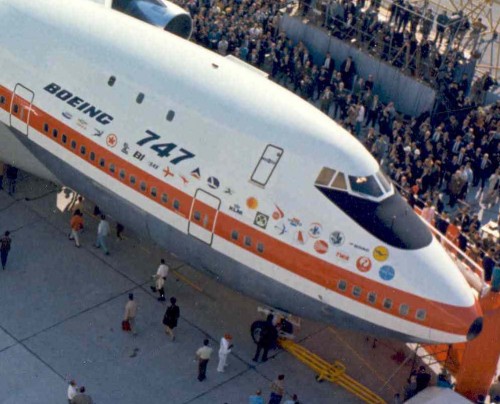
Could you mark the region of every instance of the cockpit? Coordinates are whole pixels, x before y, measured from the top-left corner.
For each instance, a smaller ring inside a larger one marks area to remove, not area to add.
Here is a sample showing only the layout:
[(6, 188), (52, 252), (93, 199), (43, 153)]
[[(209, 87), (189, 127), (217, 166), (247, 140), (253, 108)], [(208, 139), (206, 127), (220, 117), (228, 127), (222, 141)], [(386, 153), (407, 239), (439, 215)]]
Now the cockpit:
[(327, 198), (371, 234), (387, 244), (398, 248), (412, 250), (422, 248), (430, 244), (432, 240), (432, 235), (429, 229), (394, 188), (390, 181), (381, 170), (372, 175), (362, 176), (350, 175), (344, 172), (328, 167), (323, 167), (317, 177), (314, 186)]
[(329, 188), (347, 192), (355, 196), (375, 201), (380, 201), (394, 194), (394, 189), (392, 184), (380, 170), (375, 175), (363, 176), (358, 176), (348, 175), (342, 172), (327, 167), (323, 167), (316, 180), (315, 186)]

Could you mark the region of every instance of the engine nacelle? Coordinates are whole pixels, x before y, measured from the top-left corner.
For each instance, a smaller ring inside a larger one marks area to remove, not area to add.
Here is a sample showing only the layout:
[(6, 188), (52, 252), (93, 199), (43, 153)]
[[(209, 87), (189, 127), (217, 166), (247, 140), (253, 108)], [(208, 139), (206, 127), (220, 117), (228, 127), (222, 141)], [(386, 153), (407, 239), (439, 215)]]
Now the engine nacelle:
[(192, 20), (190, 14), (177, 5), (165, 0), (113, 0), (112, 8), (117, 10), (150, 24), (161, 28), (185, 39), (189, 39), (192, 32)]

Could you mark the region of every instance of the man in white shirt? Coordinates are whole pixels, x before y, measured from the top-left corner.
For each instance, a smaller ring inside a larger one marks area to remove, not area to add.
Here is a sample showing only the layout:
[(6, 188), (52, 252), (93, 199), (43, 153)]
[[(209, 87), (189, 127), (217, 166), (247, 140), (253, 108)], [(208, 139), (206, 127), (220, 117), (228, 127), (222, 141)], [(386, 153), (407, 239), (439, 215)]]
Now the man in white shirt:
[(106, 239), (110, 232), (110, 227), (109, 223), (106, 219), (105, 215), (101, 215), (101, 219), (98, 225), (97, 234), (96, 248), (100, 248), (104, 251), (105, 255), (109, 255), (109, 251), (106, 244)]
[(74, 397), (77, 395), (78, 391), (77, 385), (75, 380), (71, 380), (69, 383), (67, 393), (68, 403), (71, 404)]
[(198, 361), (198, 379), (200, 382), (206, 379), (206, 373), (207, 365), (212, 353), (213, 349), (209, 345), (209, 340), (205, 339), (203, 342), (203, 346), (197, 350), (196, 354)]
[(217, 369), (218, 372), (224, 372), (225, 368), (227, 365), (227, 358), (228, 356), (231, 352), (233, 346), (231, 342), (232, 342), (232, 337), (230, 334), (226, 333), (221, 339), (220, 343), (219, 356), (219, 361)]
[(361, 101), (358, 102), (357, 111), (357, 115), (355, 125), (355, 129), (356, 137), (358, 138), (360, 137), (362, 125), (364, 121), (365, 117), (365, 108)]
[(165, 301), (164, 283), (167, 277), (169, 272), (169, 268), (166, 264), (164, 259), (162, 258), (159, 266), (156, 273), (153, 277), (155, 281), (155, 286), (150, 287), (153, 292), (159, 292), (159, 296), (158, 301)]

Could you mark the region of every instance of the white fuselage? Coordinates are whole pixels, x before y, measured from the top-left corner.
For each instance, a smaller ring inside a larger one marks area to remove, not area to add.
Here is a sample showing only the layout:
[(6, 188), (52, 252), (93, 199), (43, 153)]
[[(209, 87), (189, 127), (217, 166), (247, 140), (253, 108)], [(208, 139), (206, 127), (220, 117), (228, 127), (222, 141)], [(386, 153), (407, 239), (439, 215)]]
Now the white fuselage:
[[(192, 263), (199, 267), (209, 261), (220, 280), (262, 299), (258, 291), (268, 279), (274, 281), (268, 301), (293, 312), (304, 313), (301, 301), (286, 296), (303, 296), (313, 317), (328, 320), (330, 309), (412, 340), (444, 342), (464, 341), (470, 324), (481, 314), (474, 296), (458, 270), (436, 240), (419, 249), (398, 248), (383, 242), (318, 191), (315, 184), (323, 166), (357, 177), (376, 175), (379, 165), (357, 140), (314, 107), (293, 94), (237, 64), (179, 38), (121, 14), (84, 1), (42, 0), (0, 1), (0, 17), (4, 24), (1, 40), (0, 119), (4, 126), (0, 138), (0, 158), (48, 179), (65, 184), (81, 192), (88, 191), (99, 205), (112, 206), (109, 201), (124, 201), (149, 219), (150, 237), (167, 248), (166, 233), (183, 235), (179, 250), (190, 261), (190, 250), (201, 253)], [(229, 275), (227, 269), (236, 262), (247, 275)], [(244, 283), (244, 276), (254, 280), (255, 294)], [(395, 196), (392, 187), (379, 200)], [(131, 217), (117, 217), (121, 223), (131, 223)], [(348, 183), (346, 191), (354, 193)]]

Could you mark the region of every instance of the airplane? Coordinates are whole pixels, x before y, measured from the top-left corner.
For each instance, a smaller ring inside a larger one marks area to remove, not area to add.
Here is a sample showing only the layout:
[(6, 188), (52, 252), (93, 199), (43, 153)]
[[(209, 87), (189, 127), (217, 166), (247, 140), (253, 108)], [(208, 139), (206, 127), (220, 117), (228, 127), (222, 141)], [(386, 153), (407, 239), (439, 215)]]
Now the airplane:
[[(186, 25), (185, 12), (171, 7), (162, 20), (140, 1), (133, 13), (85, 0), (0, 0), (0, 17), (2, 22), (0, 72), (0, 159), (33, 174), (77, 191), (136, 233), (150, 239), (198, 269), (216, 277), (222, 283), (272, 307), (300, 316), (381, 336), (419, 342), (448, 343), (467, 341), (479, 335), (483, 316), (477, 298), (450, 257), (385, 176), (375, 159), (353, 136), (312, 105), (254, 71), (188, 41), (190, 27)], [(182, 14), (182, 22), (169, 32), (169, 23)], [(188, 183), (182, 182), (182, 175), (195, 172)], [(170, 3), (153, 0), (156, 8)]]

